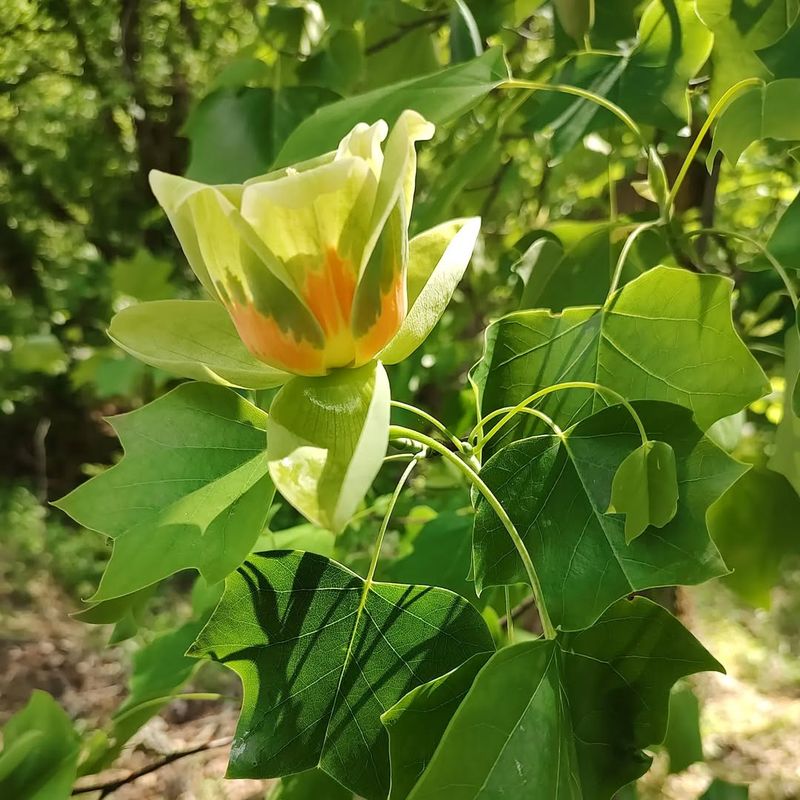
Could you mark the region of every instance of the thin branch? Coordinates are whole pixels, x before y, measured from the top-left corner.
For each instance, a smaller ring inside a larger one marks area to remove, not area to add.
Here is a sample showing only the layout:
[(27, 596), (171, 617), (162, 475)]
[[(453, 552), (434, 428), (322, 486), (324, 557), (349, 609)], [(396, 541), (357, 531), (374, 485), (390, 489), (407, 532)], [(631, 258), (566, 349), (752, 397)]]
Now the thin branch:
[(365, 49), (366, 55), (372, 55), (388, 47), (402, 39), (407, 34), (419, 28), (429, 25), (433, 25), (435, 31), (449, 19), (449, 12), (423, 18), (407, 23), (398, 25), (398, 30), (394, 33), (372, 44)]
[(233, 740), (233, 736), (227, 736), (184, 750), (175, 752), (166, 756), (162, 759), (133, 772), (122, 778), (112, 781), (90, 785), (73, 790), (72, 796), (100, 791), (101, 800), (123, 786), (133, 782), (146, 775), (156, 771), (169, 764), (189, 756), (209, 750), (229, 746)]
[[(515, 621), (526, 613), (526, 612), (535, 607), (535, 599), (531, 594), (511, 610), (511, 619)], [(509, 619), (508, 613), (499, 619), (499, 624), (501, 628), (505, 629), (508, 627)]]

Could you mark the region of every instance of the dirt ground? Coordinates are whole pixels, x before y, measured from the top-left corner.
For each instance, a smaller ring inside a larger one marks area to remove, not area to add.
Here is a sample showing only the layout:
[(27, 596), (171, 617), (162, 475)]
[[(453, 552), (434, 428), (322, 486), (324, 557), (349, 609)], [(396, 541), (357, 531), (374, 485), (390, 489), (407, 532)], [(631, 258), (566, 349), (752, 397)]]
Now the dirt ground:
[[(684, 618), (704, 644), (727, 666), (728, 675), (706, 674), (693, 682), (701, 701), (706, 763), (695, 765), (680, 775), (668, 775), (666, 758), (657, 753), (654, 768), (640, 784), (640, 795), (648, 800), (696, 800), (715, 775), (731, 782), (751, 783), (751, 797), (757, 800), (787, 800), (800, 797), (800, 664), (794, 642), (781, 633), (777, 621), (788, 612), (779, 600), (770, 613), (743, 609), (723, 587), (707, 586), (683, 591), (680, 599)], [(101, 726), (124, 696), (128, 643), (114, 649), (103, 646), (109, 631), (70, 619), (71, 602), (45, 577), (32, 584), (23, 610), (12, 597), (0, 597), (0, 724), (23, 705), (34, 687), (48, 690), (88, 732)], [(139, 732), (112, 771), (84, 779), (81, 786), (121, 777), (177, 752), (233, 734), (237, 712), (234, 702), (175, 702)], [(228, 747), (220, 747), (183, 758), (107, 795), (115, 800), (253, 800), (264, 798), (270, 788), (267, 782), (223, 780)], [(92, 800), (100, 793), (87, 793), (79, 796)]]

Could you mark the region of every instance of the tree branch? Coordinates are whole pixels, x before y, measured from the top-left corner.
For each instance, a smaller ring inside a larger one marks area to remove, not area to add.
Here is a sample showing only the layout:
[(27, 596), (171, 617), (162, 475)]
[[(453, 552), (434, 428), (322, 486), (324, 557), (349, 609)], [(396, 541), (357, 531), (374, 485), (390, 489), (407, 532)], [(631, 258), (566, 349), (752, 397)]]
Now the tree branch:
[(184, 750), (175, 752), (166, 756), (162, 759), (133, 772), (122, 778), (112, 781), (81, 787), (73, 790), (72, 796), (96, 792), (100, 792), (101, 800), (123, 786), (133, 782), (146, 775), (156, 771), (169, 764), (186, 757), (205, 751), (230, 745), (233, 740), (233, 736), (227, 736)]
[(430, 24), (434, 26), (434, 31), (443, 25), (449, 18), (449, 12), (436, 15), (423, 18), (411, 22), (398, 25), (398, 30), (394, 33), (372, 44), (365, 49), (365, 55), (372, 55), (390, 46), (400, 40), (406, 35), (412, 31)]

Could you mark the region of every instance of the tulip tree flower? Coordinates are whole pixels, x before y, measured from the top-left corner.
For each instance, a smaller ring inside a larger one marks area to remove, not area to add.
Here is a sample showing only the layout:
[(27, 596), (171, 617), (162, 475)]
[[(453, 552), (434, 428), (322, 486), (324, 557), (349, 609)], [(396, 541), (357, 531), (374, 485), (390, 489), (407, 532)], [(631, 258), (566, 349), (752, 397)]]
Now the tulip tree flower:
[(419, 346), (439, 319), (469, 261), (479, 229), (478, 218), (452, 220), (408, 240), (416, 167), (415, 143), (432, 137), (435, 127), (413, 110), (402, 113), (390, 133), (384, 120), (355, 126), (332, 153), (235, 185), (210, 186), (157, 171), (150, 173), (152, 190), (166, 212), (192, 269), (213, 300), (148, 302), (125, 309), (111, 321), (110, 336), (138, 359), (185, 377), (254, 389), (282, 386), (269, 411), (267, 455), (272, 479), (285, 498), (314, 523), (339, 531), (358, 506), (381, 465), (388, 441), (390, 389), (382, 364), (401, 362)]

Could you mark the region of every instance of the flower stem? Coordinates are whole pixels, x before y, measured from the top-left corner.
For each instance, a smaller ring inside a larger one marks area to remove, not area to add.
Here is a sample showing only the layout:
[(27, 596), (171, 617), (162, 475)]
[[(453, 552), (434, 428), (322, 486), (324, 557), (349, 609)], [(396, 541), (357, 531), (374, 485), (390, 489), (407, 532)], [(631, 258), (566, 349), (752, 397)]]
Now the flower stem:
[(627, 237), (618, 258), (608, 291), (606, 303), (617, 290), (622, 274), (623, 269), (633, 245), (640, 234), (649, 229), (657, 226), (661, 224), (661, 220), (654, 220), (642, 224), (636, 227)]
[(461, 441), (440, 421), (423, 410), (412, 405), (399, 401), (391, 400), (391, 406), (414, 414), (425, 420), (429, 423), (454, 444), (459, 451), (463, 449)]
[(391, 497), (374, 545), (374, 549), (365, 583), (364, 598), (366, 598), (370, 587), (373, 581), (380, 555), (385, 535), (390, 519), (400, 495), (413, 470), (422, 458), (421, 453), (414, 456), (411, 462), (407, 465), (400, 478)]
[(569, 85), (548, 83), (517, 79), (512, 78), (500, 83), (498, 89), (525, 89), (538, 91), (553, 92), (577, 96), (601, 106), (613, 114), (625, 124), (634, 135), (645, 151), (647, 151), (647, 144), (641, 131), (636, 123), (621, 107), (601, 96), (585, 89)]
[[(480, 451), (486, 443), (492, 439), (517, 413), (524, 413), (524, 409), (531, 403), (547, 395), (561, 390), (582, 388), (592, 390), (609, 395), (627, 409), (636, 424), (644, 445), (649, 440), (641, 418), (629, 401), (616, 391), (596, 383), (583, 381), (570, 381), (561, 383), (546, 387), (534, 393), (517, 405), (511, 408), (491, 430), (480, 438), (475, 445), (475, 449)], [(487, 416), (478, 423), (472, 434), (481, 431), (484, 424), (491, 417)]]
[(684, 161), (667, 198), (666, 207), (667, 215), (672, 211), (678, 193), (692, 163), (707, 133), (714, 121), (725, 109), (735, 96), (743, 90), (755, 86), (761, 86), (764, 82), (759, 78), (748, 78), (735, 84), (724, 93), (713, 107), (697, 135)]
[(422, 444), (441, 455), (460, 471), (481, 494), (500, 520), (508, 533), (521, 559), (534, 595), (546, 638), (551, 639), (555, 638), (556, 634), (545, 605), (540, 580), (526, 547), (514, 524), (501, 504), (477, 472), (465, 461), (442, 444), (429, 436), (408, 428), (391, 425), (390, 430), (390, 438), (411, 440)]

